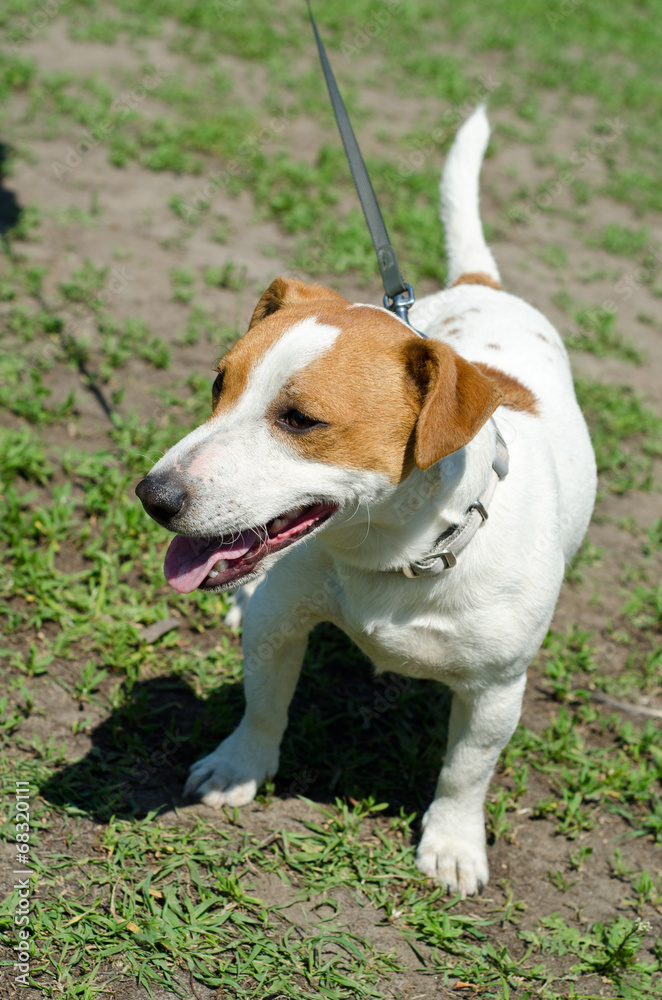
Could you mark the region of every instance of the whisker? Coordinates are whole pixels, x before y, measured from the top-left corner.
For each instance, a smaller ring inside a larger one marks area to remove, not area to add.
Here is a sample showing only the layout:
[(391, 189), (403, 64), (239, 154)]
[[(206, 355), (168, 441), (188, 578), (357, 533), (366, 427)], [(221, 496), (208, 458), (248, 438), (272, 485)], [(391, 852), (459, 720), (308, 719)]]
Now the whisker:
[[(366, 532), (363, 538), (357, 545), (348, 547), (348, 548), (352, 549), (357, 548), (364, 544), (368, 537), (370, 530), (371, 526), (370, 513), (370, 508), (366, 502), (366, 510), (368, 517), (368, 521), (367, 525)], [(359, 499), (357, 509), (352, 516), (353, 517), (357, 514), (359, 509), (361, 505), (361, 501)], [(351, 521), (351, 518), (347, 519)]]

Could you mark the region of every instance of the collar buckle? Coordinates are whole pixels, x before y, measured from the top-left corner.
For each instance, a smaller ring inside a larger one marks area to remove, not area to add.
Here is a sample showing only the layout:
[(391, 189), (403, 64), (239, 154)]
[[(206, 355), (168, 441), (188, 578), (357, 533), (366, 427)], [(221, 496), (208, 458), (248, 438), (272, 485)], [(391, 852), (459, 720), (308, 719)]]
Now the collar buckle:
[(498, 484), (508, 475), (509, 459), (507, 446), (496, 425), (492, 419), (496, 431), (495, 450), (490, 480), (484, 493), (467, 508), (464, 519), (461, 523), (447, 528), (437, 540), (431, 551), (420, 559), (402, 568), (402, 573), (408, 578), (436, 576), (456, 565), (458, 555), (472, 539), (478, 530), (488, 520), (488, 508)]
[(483, 522), (488, 519), (488, 512), (481, 500), (477, 500), (469, 506), (468, 511), (469, 512), (474, 509), (479, 513), (481, 517)]

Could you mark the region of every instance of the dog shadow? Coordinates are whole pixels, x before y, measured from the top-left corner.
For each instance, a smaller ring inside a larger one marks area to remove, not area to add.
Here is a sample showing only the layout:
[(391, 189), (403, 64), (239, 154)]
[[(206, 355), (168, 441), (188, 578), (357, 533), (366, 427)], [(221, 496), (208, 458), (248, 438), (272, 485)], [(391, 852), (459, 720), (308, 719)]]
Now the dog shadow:
[[(282, 745), (280, 769), (268, 794), (284, 799), (301, 795), (320, 804), (373, 798), (374, 803), (386, 803), (385, 815), (424, 811), (433, 794), (445, 746), (451, 694), (438, 683), (388, 674), (376, 676), (368, 661), (336, 627), (324, 624), (313, 632)], [(242, 716), (244, 701), (241, 683), (223, 683), (206, 699), (200, 698), (186, 681), (178, 677), (161, 677), (135, 683), (122, 705), (92, 731), (92, 747), (84, 758), (63, 768), (41, 787), (41, 795), (54, 805), (74, 807), (99, 821), (166, 813), (193, 805), (182, 793), (189, 766), (233, 731)]]
[(9, 147), (5, 144), (0, 142), (0, 239), (6, 240), (8, 234), (20, 221), (23, 211), (14, 193), (3, 185), (7, 170), (7, 163), (9, 159)]

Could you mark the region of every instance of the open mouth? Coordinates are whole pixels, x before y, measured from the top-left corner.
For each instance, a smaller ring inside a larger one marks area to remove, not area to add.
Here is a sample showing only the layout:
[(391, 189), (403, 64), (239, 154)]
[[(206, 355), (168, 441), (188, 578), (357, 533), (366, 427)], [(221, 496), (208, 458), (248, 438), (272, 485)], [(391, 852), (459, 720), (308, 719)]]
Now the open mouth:
[(299, 507), (274, 518), (266, 524), (228, 535), (211, 538), (201, 538), (176, 535), (166, 553), (164, 571), (168, 583), (179, 593), (189, 593), (197, 589), (215, 589), (235, 584), (247, 576), (252, 575), (267, 556), (281, 550), (317, 529), (337, 511), (339, 505), (328, 503), (318, 503), (305, 507)]

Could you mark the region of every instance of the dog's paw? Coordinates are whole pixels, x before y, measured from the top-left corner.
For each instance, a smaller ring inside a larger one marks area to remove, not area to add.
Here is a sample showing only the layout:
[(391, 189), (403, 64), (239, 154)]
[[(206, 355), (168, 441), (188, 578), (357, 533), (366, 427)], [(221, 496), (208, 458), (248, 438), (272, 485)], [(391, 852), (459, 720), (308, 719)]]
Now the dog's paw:
[(442, 823), (433, 821), (427, 824), (419, 845), (416, 858), (416, 865), (419, 870), (443, 886), (452, 894), (459, 892), (464, 897), (482, 892), (488, 881), (489, 873), (485, 845), (484, 825), (469, 828), (458, 825), (452, 832)]
[(278, 747), (259, 746), (237, 730), (210, 754), (192, 765), (184, 789), (185, 796), (202, 800), (206, 805), (218, 808), (227, 805), (232, 807), (246, 805), (254, 799), (258, 789), (268, 777), (272, 777), (278, 769)]

